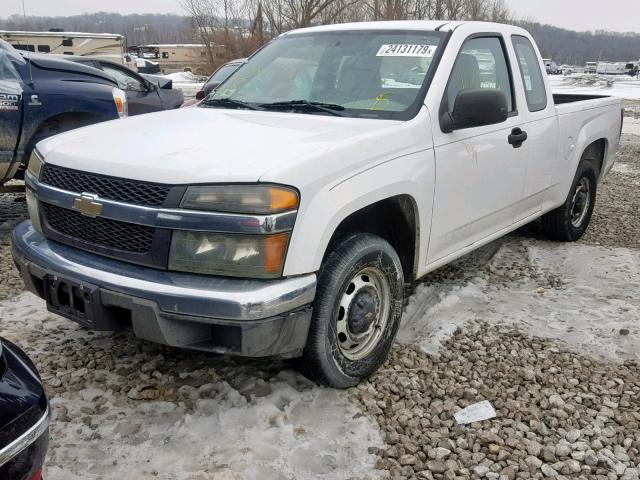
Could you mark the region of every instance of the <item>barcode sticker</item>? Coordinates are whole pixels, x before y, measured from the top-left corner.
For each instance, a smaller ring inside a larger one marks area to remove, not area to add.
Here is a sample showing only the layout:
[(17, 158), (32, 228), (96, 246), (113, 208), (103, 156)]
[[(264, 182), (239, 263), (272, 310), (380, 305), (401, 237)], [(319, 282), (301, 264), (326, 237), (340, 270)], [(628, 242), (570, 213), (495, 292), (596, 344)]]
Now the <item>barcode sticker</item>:
[(376, 55), (377, 56), (417, 57), (432, 58), (438, 46), (411, 44), (385, 44), (381, 46)]

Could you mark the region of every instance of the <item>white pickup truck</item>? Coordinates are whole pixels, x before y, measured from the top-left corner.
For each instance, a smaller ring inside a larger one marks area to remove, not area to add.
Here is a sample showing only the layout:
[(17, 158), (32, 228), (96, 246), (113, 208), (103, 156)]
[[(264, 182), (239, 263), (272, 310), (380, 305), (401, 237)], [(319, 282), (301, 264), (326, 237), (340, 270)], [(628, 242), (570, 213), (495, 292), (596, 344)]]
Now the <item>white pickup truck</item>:
[(265, 46), (197, 107), (108, 122), (59, 135), (38, 144), (25, 174), (30, 218), (13, 232), (13, 255), (28, 288), (47, 301), (48, 309), (96, 330), (111, 330), (130, 326), (139, 338), (179, 347), (243, 356), (296, 358), (308, 376), (333, 387), (345, 388), (372, 374), (386, 359), (402, 318), (404, 286), (461, 256), (542, 216), (545, 233), (557, 241), (575, 241), (583, 235), (595, 206), (597, 184), (612, 167), (621, 132), (621, 100), (602, 96), (552, 95), (537, 48), (527, 31), (512, 26), (473, 22), (399, 21), (323, 26), (287, 32)]

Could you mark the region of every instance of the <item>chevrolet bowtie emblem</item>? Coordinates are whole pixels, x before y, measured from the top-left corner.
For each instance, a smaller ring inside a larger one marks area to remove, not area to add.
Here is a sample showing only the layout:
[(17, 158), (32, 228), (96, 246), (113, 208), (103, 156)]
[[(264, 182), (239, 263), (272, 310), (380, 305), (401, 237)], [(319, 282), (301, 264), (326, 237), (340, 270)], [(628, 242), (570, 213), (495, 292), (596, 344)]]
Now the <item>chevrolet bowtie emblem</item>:
[(103, 204), (97, 201), (97, 195), (85, 193), (82, 193), (81, 196), (75, 199), (73, 204), (73, 208), (79, 211), (82, 215), (93, 218), (99, 216), (102, 211)]

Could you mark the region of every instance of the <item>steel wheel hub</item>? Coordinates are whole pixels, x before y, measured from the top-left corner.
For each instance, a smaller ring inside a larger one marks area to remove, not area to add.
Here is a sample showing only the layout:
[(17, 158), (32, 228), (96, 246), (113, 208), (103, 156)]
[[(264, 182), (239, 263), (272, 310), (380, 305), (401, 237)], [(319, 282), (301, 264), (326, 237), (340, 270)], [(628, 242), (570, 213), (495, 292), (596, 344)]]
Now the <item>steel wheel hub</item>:
[(385, 329), (389, 318), (390, 290), (389, 284), (383, 272), (373, 267), (367, 267), (354, 275), (347, 285), (341, 297), (336, 320), (337, 338), (339, 349), (344, 356), (351, 360), (362, 359), (371, 353), (377, 345)]
[(578, 184), (572, 200), (571, 219), (571, 223), (574, 228), (580, 228), (587, 215), (590, 205), (591, 200), (590, 197), (590, 184), (587, 178), (583, 177)]

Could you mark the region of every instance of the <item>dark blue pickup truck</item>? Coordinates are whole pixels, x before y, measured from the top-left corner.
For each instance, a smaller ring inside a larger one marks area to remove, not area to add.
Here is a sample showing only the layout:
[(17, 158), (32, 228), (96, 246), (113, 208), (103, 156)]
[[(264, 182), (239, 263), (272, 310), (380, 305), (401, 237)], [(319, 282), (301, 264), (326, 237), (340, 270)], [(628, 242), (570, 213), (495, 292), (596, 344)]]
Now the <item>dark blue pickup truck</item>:
[(127, 115), (126, 93), (119, 89), (115, 80), (106, 73), (98, 69), (50, 56), (20, 53), (7, 43), (0, 40), (0, 185), (21, 174), (34, 147), (38, 141), (64, 131), (107, 120), (117, 119)]

